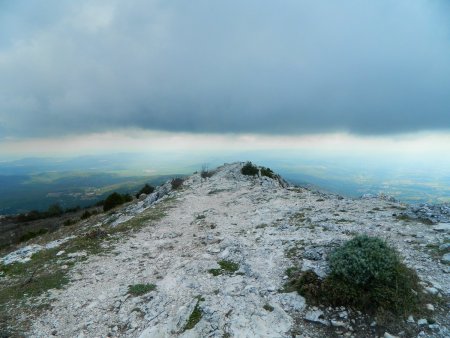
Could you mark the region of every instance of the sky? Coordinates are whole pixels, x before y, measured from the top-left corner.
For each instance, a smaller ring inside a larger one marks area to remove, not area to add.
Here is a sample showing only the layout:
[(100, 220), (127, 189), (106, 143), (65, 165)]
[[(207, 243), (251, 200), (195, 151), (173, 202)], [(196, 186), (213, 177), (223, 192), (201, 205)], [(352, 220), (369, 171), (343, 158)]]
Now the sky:
[(0, 0), (0, 158), (88, 153), (149, 147), (216, 150), (249, 148), (264, 149), (315, 147), (321, 151), (337, 149), (365, 153), (373, 151), (432, 153), (437, 157), (450, 151), (450, 7), (448, 0), (324, 0), (248, 1), (116, 0), (45, 0)]

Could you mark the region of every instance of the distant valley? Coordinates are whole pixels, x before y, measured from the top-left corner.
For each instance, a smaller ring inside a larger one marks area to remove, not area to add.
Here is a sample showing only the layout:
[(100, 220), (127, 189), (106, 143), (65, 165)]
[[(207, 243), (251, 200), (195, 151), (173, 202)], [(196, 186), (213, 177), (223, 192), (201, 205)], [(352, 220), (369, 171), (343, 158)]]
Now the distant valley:
[(146, 183), (158, 185), (172, 177), (190, 174), (201, 169), (205, 165), (211, 167), (227, 162), (241, 161), (249, 159), (269, 167), (278, 172), (293, 184), (310, 186), (314, 189), (336, 193), (355, 198), (367, 194), (388, 194), (403, 202), (414, 203), (450, 203), (450, 175), (445, 167), (437, 167), (432, 170), (423, 163), (398, 164), (386, 165), (376, 159), (362, 161), (358, 158), (344, 158), (330, 155), (326, 158), (306, 153), (253, 151), (247, 152), (222, 154), (218, 157), (210, 154), (120, 154), (97, 156), (87, 156), (63, 159), (27, 159), (0, 162), (0, 215), (21, 213), (33, 210), (46, 210), (51, 204), (58, 204), (63, 208), (84, 207), (92, 205), (114, 191), (122, 193), (133, 193)]

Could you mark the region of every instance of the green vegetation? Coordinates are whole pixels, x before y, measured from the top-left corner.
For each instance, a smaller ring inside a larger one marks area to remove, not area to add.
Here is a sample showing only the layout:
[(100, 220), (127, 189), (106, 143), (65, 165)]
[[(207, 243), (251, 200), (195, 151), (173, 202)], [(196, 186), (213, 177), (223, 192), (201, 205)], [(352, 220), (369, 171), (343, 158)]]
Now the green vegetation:
[(33, 238), (37, 237), (46, 233), (49, 231), (47, 228), (42, 228), (36, 231), (30, 231), (21, 236), (20, 235), (19, 242), (23, 242)]
[(299, 269), (296, 267), (291, 267), (287, 268), (285, 272), (286, 276), (288, 276), (290, 278), (294, 276), (295, 276), (295, 274), (299, 272)]
[(128, 291), (128, 293), (134, 296), (140, 296), (156, 289), (156, 285), (154, 284), (136, 284), (134, 285), (130, 285)]
[(262, 167), (261, 168), (261, 176), (265, 176), (271, 178), (275, 178), (275, 174), (274, 173), (270, 168)]
[(265, 304), (263, 307), (266, 311), (271, 312), (274, 310), (274, 307), (269, 304)]
[(296, 290), (311, 302), (335, 306), (350, 306), (369, 312), (387, 312), (397, 315), (408, 315), (422, 310), (424, 301), (419, 279), (414, 271), (406, 267), (402, 262), (397, 252), (384, 241), (378, 238), (360, 235), (331, 252), (328, 258), (331, 272), (323, 281), (312, 271), (301, 272), (293, 271), (286, 286), (287, 290)]
[(416, 221), (426, 225), (432, 225), (434, 224), (430, 219), (421, 217), (417, 218), (412, 217), (409, 215), (405, 213), (401, 213), (396, 215), (395, 214), (395, 218), (402, 221), (409, 222)]
[(139, 191), (135, 196), (137, 197), (135, 198), (140, 198), (138, 197), (142, 194), (144, 194), (148, 195), (154, 192), (155, 189), (156, 188), (148, 184), (145, 184)]
[(203, 164), (202, 169), (200, 173), (201, 178), (205, 179), (208, 178), (212, 177), (214, 175), (214, 171), (211, 171), (209, 170), (207, 165), (204, 165)]
[(53, 204), (44, 212), (36, 211), (38, 210), (33, 210), (25, 214), (19, 214), (17, 218), (18, 222), (24, 222), (37, 220), (42, 219), (59, 216), (63, 214), (65, 212), (59, 204)]
[(39, 251), (33, 255), (30, 261), (23, 263), (15, 263), (7, 265), (0, 264), (0, 270), (4, 276), (8, 276), (11, 282), (3, 284), (0, 290), (0, 315), (11, 311), (10, 302), (16, 302), (21, 300), (26, 297), (31, 297), (38, 296), (50, 289), (55, 288), (60, 288), (68, 282), (65, 271), (59, 269), (54, 262), (58, 248)]
[(90, 217), (94, 214), (89, 211), (87, 209), (81, 216), (81, 218), (82, 220), (90, 218)]
[(219, 269), (211, 269), (207, 271), (212, 274), (214, 276), (216, 276), (224, 274), (232, 274), (240, 269), (238, 264), (231, 261), (223, 260), (222, 260), (218, 262), (218, 263), (220, 267)]
[(105, 200), (103, 204), (103, 210), (106, 211), (110, 210), (118, 206), (127, 202), (129, 202), (133, 199), (130, 195), (126, 194), (120, 194), (116, 192), (115, 192), (111, 194), (105, 199)]
[(199, 297), (197, 297), (197, 302), (191, 314), (190, 315), (188, 320), (183, 330), (184, 331), (189, 330), (195, 327), (196, 324), (201, 320), (202, 316), (202, 311), (199, 304), (200, 304), (200, 302), (204, 300), (203, 298)]
[(172, 178), (171, 185), (172, 189), (175, 190), (179, 189), (182, 185), (184, 181), (182, 178), (174, 178), (173, 180)]
[(306, 217), (304, 212), (298, 212), (294, 214), (290, 217), (290, 220), (294, 225), (299, 226), (303, 224), (306, 220)]
[(64, 213), (68, 213), (77, 212), (81, 210), (81, 208), (78, 204), (77, 206), (70, 208), (66, 208), (64, 211)]
[(73, 219), (68, 219), (64, 221), (63, 225), (66, 226), (70, 226), (77, 223), (77, 220)]
[(395, 250), (391, 249), (384, 241), (378, 238), (361, 235), (347, 242), (341, 247), (332, 252), (329, 256), (329, 262), (332, 273), (335, 277), (340, 279), (348, 283), (353, 283), (360, 286), (368, 286), (372, 283), (379, 283), (386, 284), (394, 281), (397, 273), (397, 268), (400, 263), (399, 257)]
[(258, 174), (258, 168), (250, 162), (246, 162), (244, 166), (242, 167), (241, 172), (244, 175), (253, 176)]
[[(172, 207), (173, 198), (166, 198), (156, 206), (148, 209), (130, 220), (114, 227), (95, 227), (63, 244), (56, 248), (39, 251), (32, 256), (30, 261), (23, 263), (13, 263), (8, 265), (0, 264), (0, 322), (5, 318), (9, 326), (14, 326), (19, 332), (17, 336), (29, 325), (20, 318), (27, 318), (38, 313), (43, 309), (40, 300), (35, 297), (44, 295), (47, 290), (54, 288), (60, 288), (68, 282), (68, 274), (77, 261), (84, 260), (91, 255), (104, 253), (113, 250), (115, 241), (136, 230), (149, 225), (165, 216), (167, 209)], [(135, 285), (129, 290), (133, 293), (146, 292), (151, 289), (152, 285)], [(70, 253), (86, 253), (79, 256), (71, 257)], [(64, 251), (59, 256), (55, 255), (60, 251)]]
[(220, 194), (219, 193), (230, 191), (230, 189), (215, 189), (210, 191), (209, 190), (208, 195)]

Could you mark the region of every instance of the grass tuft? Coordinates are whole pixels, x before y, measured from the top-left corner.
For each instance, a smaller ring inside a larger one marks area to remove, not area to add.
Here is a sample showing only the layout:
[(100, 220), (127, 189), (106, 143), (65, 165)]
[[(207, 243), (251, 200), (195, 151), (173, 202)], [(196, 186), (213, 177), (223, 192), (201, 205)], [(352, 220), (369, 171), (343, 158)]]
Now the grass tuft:
[(156, 285), (154, 284), (136, 284), (134, 285), (130, 285), (128, 291), (128, 293), (134, 296), (140, 296), (147, 293), (155, 290), (156, 289)]
[(207, 271), (212, 274), (214, 276), (216, 276), (224, 274), (232, 274), (237, 271), (239, 270), (239, 264), (238, 264), (234, 262), (225, 260), (222, 260), (218, 262), (218, 263), (220, 267), (219, 269), (211, 269)]
[(199, 304), (203, 300), (201, 297), (197, 302), (191, 314), (190, 315), (188, 320), (183, 330), (184, 331), (189, 330), (195, 327), (202, 317), (202, 311)]

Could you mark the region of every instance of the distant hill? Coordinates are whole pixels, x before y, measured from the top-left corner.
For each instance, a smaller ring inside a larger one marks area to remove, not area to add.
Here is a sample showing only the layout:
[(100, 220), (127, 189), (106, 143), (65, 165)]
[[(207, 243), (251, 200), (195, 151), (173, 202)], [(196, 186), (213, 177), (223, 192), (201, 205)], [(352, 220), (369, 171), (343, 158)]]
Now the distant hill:
[(51, 205), (56, 203), (65, 209), (77, 206), (85, 207), (91, 205), (100, 200), (105, 198), (108, 194), (114, 191), (123, 192), (133, 192), (137, 191), (146, 183), (157, 185), (167, 180), (169, 176), (122, 176), (117, 174), (89, 172), (59, 172), (57, 173), (43, 173), (32, 175), (0, 175), (0, 213), (5, 215), (22, 213), (32, 210), (45, 210)]

